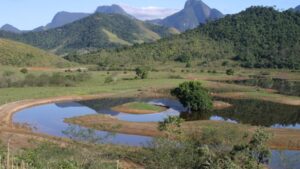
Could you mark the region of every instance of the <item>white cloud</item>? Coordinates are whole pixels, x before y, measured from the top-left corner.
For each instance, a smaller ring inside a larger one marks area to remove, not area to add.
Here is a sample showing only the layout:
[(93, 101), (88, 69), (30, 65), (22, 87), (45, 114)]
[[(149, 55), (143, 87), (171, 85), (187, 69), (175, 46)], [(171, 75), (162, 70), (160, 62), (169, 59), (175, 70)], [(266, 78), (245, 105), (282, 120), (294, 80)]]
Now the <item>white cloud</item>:
[(174, 9), (157, 7), (152, 6), (146, 7), (140, 7), (142, 8), (134, 7), (122, 4), (121, 7), (128, 13), (134, 16), (138, 19), (142, 20), (146, 20), (161, 19), (171, 15), (179, 11), (178, 9)]

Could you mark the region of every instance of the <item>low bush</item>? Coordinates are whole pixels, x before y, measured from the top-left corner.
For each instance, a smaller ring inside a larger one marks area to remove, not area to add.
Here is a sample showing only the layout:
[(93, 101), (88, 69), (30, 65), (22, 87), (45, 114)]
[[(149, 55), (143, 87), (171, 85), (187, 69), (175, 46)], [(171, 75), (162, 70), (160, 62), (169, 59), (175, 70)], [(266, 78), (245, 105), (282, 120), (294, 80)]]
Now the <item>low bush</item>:
[(232, 69), (227, 69), (226, 72), (227, 75), (234, 75), (234, 70)]
[(22, 78), (9, 74), (4, 75), (0, 76), (0, 88), (18, 87), (22, 87), (26, 86), (31, 87), (35, 87), (56, 86), (64, 86), (66, 87), (75, 86), (76, 84), (77, 83), (85, 81), (91, 78), (89, 74), (84, 72), (84, 73), (67, 74), (59, 73), (53, 73), (52, 75), (44, 74), (38, 75), (30, 74), (26, 74), (26, 76)]

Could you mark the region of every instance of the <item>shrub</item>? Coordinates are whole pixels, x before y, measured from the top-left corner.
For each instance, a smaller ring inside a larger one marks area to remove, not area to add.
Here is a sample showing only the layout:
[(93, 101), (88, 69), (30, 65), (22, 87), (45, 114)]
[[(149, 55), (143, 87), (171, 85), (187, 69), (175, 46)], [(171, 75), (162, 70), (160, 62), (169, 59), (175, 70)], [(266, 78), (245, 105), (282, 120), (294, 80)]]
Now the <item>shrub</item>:
[(148, 76), (148, 69), (140, 67), (137, 67), (135, 70), (137, 77), (138, 78), (142, 79), (146, 79)]
[(228, 69), (227, 71), (226, 69), (226, 74), (229, 75), (234, 75), (234, 70), (232, 69)]
[(164, 121), (159, 123), (159, 130), (163, 131), (167, 129), (169, 125), (173, 125), (177, 127), (180, 127), (182, 123), (183, 122), (185, 121), (181, 118), (176, 116), (169, 116), (168, 118), (164, 119)]
[(186, 64), (186, 68), (188, 68), (192, 67), (191, 63), (189, 62), (187, 63)]
[(104, 83), (109, 83), (114, 82), (114, 78), (112, 76), (108, 76), (107, 78), (106, 76)]
[(183, 79), (183, 77), (179, 75), (171, 75), (170, 74), (169, 79)]
[(223, 61), (222, 63), (222, 67), (223, 65), (224, 67), (229, 65), (229, 62), (227, 61)]
[(208, 91), (208, 90), (203, 87), (202, 86), (200, 82), (192, 81), (188, 82), (185, 82), (179, 85), (180, 86), (170, 91), (172, 95), (177, 97), (182, 104), (187, 108), (189, 112), (204, 112), (209, 111), (211, 110), (213, 106), (212, 99)]
[(28, 69), (24, 68), (23, 67), (20, 71), (21, 73), (26, 74), (28, 73)]

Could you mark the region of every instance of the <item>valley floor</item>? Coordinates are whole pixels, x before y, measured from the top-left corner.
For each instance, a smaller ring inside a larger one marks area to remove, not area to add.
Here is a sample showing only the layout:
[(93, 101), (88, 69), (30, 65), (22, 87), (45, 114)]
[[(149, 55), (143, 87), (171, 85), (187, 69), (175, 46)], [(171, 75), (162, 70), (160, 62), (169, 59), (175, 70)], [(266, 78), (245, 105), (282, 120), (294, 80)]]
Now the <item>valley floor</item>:
[[(227, 76), (221, 71), (215, 74), (209, 73), (183, 73), (179, 71), (150, 72), (150, 78), (143, 80), (135, 80), (133, 72), (90, 72), (92, 78), (73, 87), (36, 87), (14, 88), (0, 88), (0, 117), (1, 121), (0, 130), (0, 138), (6, 142), (8, 138), (14, 138), (12, 144), (18, 147), (25, 147), (29, 145), (29, 140), (33, 138), (39, 140), (53, 140), (61, 144), (65, 144), (69, 141), (65, 139), (54, 138), (46, 135), (33, 133), (25, 127), (12, 123), (12, 116), (15, 112), (25, 108), (37, 105), (56, 102), (82, 100), (88, 100), (97, 98), (114, 97), (162, 97), (168, 95), (168, 90), (187, 80), (198, 80), (206, 87), (210, 90), (213, 96), (228, 98), (253, 99), (264, 100), (289, 105), (300, 106), (300, 98), (295, 96), (290, 96), (277, 94), (275, 90), (265, 89), (257, 87), (246, 86), (216, 82), (218, 80), (247, 79), (251, 75), (259, 74), (259, 71), (247, 70), (240, 70), (233, 76)], [(160, 136), (164, 134), (157, 130), (157, 123), (135, 123), (125, 122), (101, 116), (85, 116), (66, 120), (68, 122), (84, 126), (103, 130), (103, 127), (96, 126), (99, 122), (111, 125), (121, 125), (122, 127), (113, 130), (113, 132), (151, 136)], [(271, 129), (266, 129), (273, 134), (273, 139), (269, 142), (269, 146), (274, 149), (300, 150), (300, 131), (292, 129)], [(258, 127), (252, 127), (247, 125), (235, 124), (230, 124), (225, 122), (203, 121), (195, 121), (193, 122), (185, 122), (183, 127), (187, 130), (190, 130), (192, 126), (198, 126), (197, 130), (201, 130), (204, 126), (212, 126), (220, 128), (226, 128), (226, 126), (231, 126), (239, 128), (246, 131), (253, 131)], [(300, 80), (299, 73), (281, 72), (271, 71), (270, 77), (282, 77), (293, 80)], [(38, 74), (43, 73), (50, 73), (62, 70), (37, 70), (31, 69), (32, 73)], [(116, 80), (109, 83), (105, 83), (105, 78), (112, 75)], [(104, 130), (112, 131), (109, 127)]]

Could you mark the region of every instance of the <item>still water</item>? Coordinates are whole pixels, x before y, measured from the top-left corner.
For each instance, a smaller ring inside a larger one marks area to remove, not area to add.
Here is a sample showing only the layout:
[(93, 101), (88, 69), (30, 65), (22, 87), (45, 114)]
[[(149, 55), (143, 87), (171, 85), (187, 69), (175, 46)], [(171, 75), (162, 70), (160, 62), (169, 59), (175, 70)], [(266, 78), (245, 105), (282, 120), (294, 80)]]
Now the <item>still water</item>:
[[(104, 99), (85, 101), (74, 102), (56, 103), (37, 106), (25, 109), (14, 114), (13, 121), (16, 123), (29, 124), (37, 133), (44, 133), (55, 136), (71, 138), (77, 140), (85, 140), (104, 143), (120, 144), (124, 145), (139, 146), (147, 145), (153, 138), (151, 137), (107, 132), (105, 131), (97, 131), (74, 125), (65, 124), (63, 119), (79, 116), (94, 114), (108, 114), (125, 121), (144, 122), (157, 122), (162, 120), (169, 116), (179, 116), (181, 112), (185, 110), (183, 106), (177, 101), (169, 99), (147, 99), (125, 98), (121, 98), (119, 99)], [(233, 107), (220, 111), (216, 111), (201, 117), (202, 119), (221, 120), (237, 123), (242, 123), (275, 127), (300, 128), (300, 116), (299, 107), (287, 106), (275, 104), (269, 102), (265, 102), (250, 100), (240, 100), (222, 99), (234, 105)], [(112, 107), (134, 101), (142, 101), (151, 104), (163, 105), (169, 108), (165, 111), (160, 113), (145, 115), (133, 115), (120, 112), (116, 112), (111, 110)], [(270, 162), (270, 167), (276, 169), (282, 168), (282, 166), (290, 166), (290, 168), (300, 168), (299, 151), (286, 151), (282, 152), (278, 151), (272, 151), (273, 156)]]

